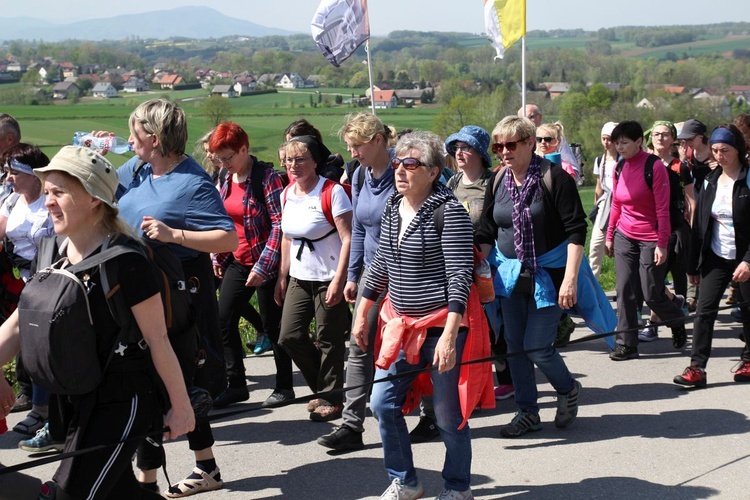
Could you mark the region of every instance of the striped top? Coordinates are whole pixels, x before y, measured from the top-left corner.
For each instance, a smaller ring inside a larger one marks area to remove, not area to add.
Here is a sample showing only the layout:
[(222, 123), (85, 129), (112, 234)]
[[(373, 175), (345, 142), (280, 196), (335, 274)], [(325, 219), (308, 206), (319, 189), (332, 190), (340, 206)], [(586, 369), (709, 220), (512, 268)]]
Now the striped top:
[[(375, 256), (369, 268), (363, 297), (376, 301), (381, 292), (387, 287), (395, 310), (398, 314), (413, 317), (421, 317), (448, 305), (450, 312), (464, 313), (473, 276), (473, 227), (467, 212), (446, 187), (439, 185), (427, 199), (408, 226), (399, 245), (399, 231), (401, 222), (399, 208), (403, 195), (395, 193), (389, 198), (382, 217), (380, 242)], [(442, 241), (433, 218), (434, 209), (444, 203)]]

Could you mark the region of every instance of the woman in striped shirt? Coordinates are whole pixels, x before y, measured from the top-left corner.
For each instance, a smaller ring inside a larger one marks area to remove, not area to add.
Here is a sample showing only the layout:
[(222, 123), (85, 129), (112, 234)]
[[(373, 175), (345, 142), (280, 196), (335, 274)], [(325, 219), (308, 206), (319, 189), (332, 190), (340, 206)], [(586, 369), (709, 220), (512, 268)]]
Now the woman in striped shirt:
[[(469, 216), (449, 190), (440, 184), (439, 179), (443, 166), (442, 141), (434, 134), (427, 132), (405, 134), (398, 142), (392, 162), (397, 192), (387, 201), (382, 220), (379, 247), (371, 264), (352, 332), (353, 338), (364, 351), (367, 345), (367, 313), (387, 286), (388, 294), (381, 307), (381, 320), (384, 324), (375, 380), (434, 364), (438, 369), (432, 373), (434, 403), (438, 426), (447, 450), (443, 474), (445, 489), (438, 498), (472, 499), (470, 487), (471, 446), (468, 426), (464, 425), (458, 392), (459, 370), (455, 362), (461, 358), (468, 331), (464, 318), (472, 279), (473, 257), (472, 250), (473, 230)], [(384, 449), (384, 463), (392, 483), (380, 499), (408, 499), (421, 497), (424, 492), (414, 468), (408, 431), (402, 411), (415, 375), (374, 384), (370, 406), (378, 422)], [(435, 213), (438, 208), (442, 213), (442, 224), (436, 221)], [(412, 326), (417, 320), (421, 327)]]

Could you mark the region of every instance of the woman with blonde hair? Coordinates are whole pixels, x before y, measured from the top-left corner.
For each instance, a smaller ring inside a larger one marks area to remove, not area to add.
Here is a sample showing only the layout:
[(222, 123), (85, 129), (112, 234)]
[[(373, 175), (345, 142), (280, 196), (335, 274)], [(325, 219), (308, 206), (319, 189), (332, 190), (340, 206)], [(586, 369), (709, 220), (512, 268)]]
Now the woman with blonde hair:
[[(101, 253), (105, 243), (113, 241), (112, 234), (119, 233), (117, 241), (129, 239), (130, 228), (119, 218), (115, 193), (118, 183), (115, 168), (104, 158), (91, 150), (67, 145), (45, 166), (34, 171), (44, 181), (45, 204), (52, 216), (55, 232), (67, 238), (61, 252), (66, 258), (58, 264), (88, 285), (86, 296), (89, 301), (93, 328), (96, 335), (96, 355), (104, 369), (99, 382), (93, 389), (65, 400), (72, 409), (65, 447), (66, 453), (88, 448), (89, 453), (63, 459), (52, 481), (45, 484), (40, 498), (161, 498), (158, 493), (141, 489), (132, 472), (131, 459), (140, 442), (134, 438), (161, 428), (153, 425), (161, 407), (157, 395), (159, 391), (153, 375), (154, 367), (165, 386), (170, 406), (162, 423), (170, 428), (165, 437), (173, 439), (193, 429), (195, 420), (178, 362), (168, 337), (158, 282), (151, 263), (139, 252), (129, 252), (110, 259), (117, 284), (111, 299), (104, 296), (101, 273), (85, 266), (87, 259)], [(34, 309), (26, 309), (43, 298), (38, 298), (16, 311), (0, 328), (0, 364), (6, 363), (19, 349), (26, 335), (38, 336), (38, 327), (28, 331)], [(107, 301), (117, 299), (117, 293), (127, 307), (148, 350), (134, 339), (123, 339)], [(12, 390), (4, 379), (0, 381), (0, 419), (5, 416), (14, 399)], [(35, 293), (53, 292), (60, 289), (36, 283)], [(30, 361), (34, 349), (23, 352)], [(55, 379), (65, 373), (56, 370)], [(120, 442), (118, 446), (104, 446)]]
[[(350, 114), (339, 132), (353, 158), (360, 163), (352, 176), (352, 238), (344, 297), (349, 302), (355, 304), (355, 315), (362, 298), (361, 294), (368, 272), (368, 268), (376, 252), (380, 237), (380, 223), (386, 202), (395, 189), (393, 169), (390, 164), (391, 155), (388, 148), (391, 131), (375, 116), (369, 113)], [(347, 392), (343, 413), (343, 424), (328, 434), (320, 437), (317, 442), (323, 446), (339, 450), (363, 449), (362, 437), (368, 391), (367, 387), (361, 387), (373, 379), (373, 354), (374, 338), (377, 328), (377, 306), (370, 313), (367, 349), (362, 350), (356, 342), (350, 342), (346, 378), (346, 387), (360, 387)]]
[[(536, 128), (536, 142), (537, 146), (536, 153), (541, 156), (545, 156), (555, 153), (561, 153), (560, 148), (565, 138), (563, 125), (559, 122), (553, 123), (544, 123)], [(554, 163), (560, 163), (563, 169), (575, 179), (577, 176), (576, 170), (572, 164), (561, 158), (560, 161)]]
[[(226, 380), (215, 290), (213, 285), (214, 275), (210, 253), (231, 252), (238, 247), (238, 237), (232, 220), (227, 214), (217, 190), (210, 177), (196, 161), (185, 154), (188, 134), (185, 112), (175, 104), (165, 99), (153, 99), (140, 104), (129, 118), (130, 141), (136, 156), (116, 171), (120, 180), (119, 207), (123, 218), (139, 235), (168, 245), (181, 264), (186, 277), (194, 277), (201, 283), (194, 301), (197, 325), (207, 354), (201, 371), (195, 367), (196, 350), (186, 347), (179, 355), (186, 380), (218, 396), (226, 387)], [(214, 441), (209, 422), (200, 418), (194, 431), (188, 434), (188, 442), (196, 457), (196, 466), (190, 475), (169, 488), (164, 494), (171, 499), (223, 487), (223, 481), (212, 451)], [(146, 443), (139, 451), (137, 463), (142, 472), (139, 479), (147, 488), (156, 489), (156, 470), (162, 465), (163, 455), (158, 447)]]

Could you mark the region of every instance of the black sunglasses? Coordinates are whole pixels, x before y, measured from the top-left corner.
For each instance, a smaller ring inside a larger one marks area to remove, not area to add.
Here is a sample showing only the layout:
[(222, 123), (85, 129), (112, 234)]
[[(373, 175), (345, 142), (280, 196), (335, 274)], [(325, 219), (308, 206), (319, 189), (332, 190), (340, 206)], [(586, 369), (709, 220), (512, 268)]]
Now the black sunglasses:
[(550, 143), (555, 140), (555, 138), (547, 136), (545, 137), (536, 137), (536, 142), (539, 143), (545, 142), (546, 143)]
[(399, 165), (403, 165), (404, 169), (412, 171), (415, 170), (421, 166), (427, 166), (419, 160), (415, 158), (411, 157), (401, 158), (395, 157), (391, 160), (391, 164), (394, 169), (399, 168)]

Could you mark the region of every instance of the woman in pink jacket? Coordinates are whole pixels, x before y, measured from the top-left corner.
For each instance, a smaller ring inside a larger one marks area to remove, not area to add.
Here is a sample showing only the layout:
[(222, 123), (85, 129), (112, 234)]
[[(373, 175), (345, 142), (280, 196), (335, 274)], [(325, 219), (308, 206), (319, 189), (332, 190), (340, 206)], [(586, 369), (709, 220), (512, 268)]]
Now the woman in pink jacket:
[[(671, 230), (669, 218), (670, 186), (666, 168), (659, 158), (642, 151), (643, 130), (640, 124), (634, 121), (626, 121), (619, 124), (612, 132), (611, 136), (622, 159), (618, 163), (613, 176), (613, 195), (605, 247), (606, 254), (615, 260), (618, 319), (617, 330), (627, 330), (616, 336), (616, 350), (609, 355), (612, 360), (620, 361), (638, 358), (638, 305), (643, 301), (664, 321), (677, 320), (671, 325), (674, 348), (679, 349), (685, 346), (686, 338), (682, 309), (665, 296), (664, 280), (667, 270), (667, 248)], [(649, 168), (652, 172), (650, 184), (646, 175)]]

